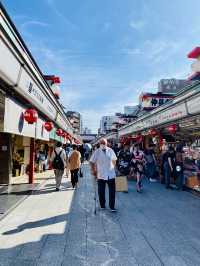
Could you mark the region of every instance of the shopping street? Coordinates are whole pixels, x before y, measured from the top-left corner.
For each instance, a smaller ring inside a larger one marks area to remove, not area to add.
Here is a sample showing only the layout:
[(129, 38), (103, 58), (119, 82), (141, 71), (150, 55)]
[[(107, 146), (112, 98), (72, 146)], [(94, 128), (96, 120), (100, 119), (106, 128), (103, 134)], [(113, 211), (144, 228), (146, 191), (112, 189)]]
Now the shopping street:
[(61, 192), (55, 192), (54, 179), (49, 179), (40, 189), (36, 191), (0, 222), (0, 265), (6, 266), (11, 265), (50, 265), (54, 266), (63, 265), (72, 266), (85, 265), (128, 266), (133, 265), (150, 266), (161, 265), (180, 266), (189, 265), (194, 266), (200, 265), (199, 220), (199, 197), (187, 192), (179, 192), (171, 190), (166, 190), (160, 183), (144, 183), (144, 190), (142, 194), (138, 194), (135, 190), (135, 181), (129, 181), (129, 193), (118, 192), (116, 205), (118, 213), (110, 213), (109, 209), (102, 211), (98, 209), (96, 217), (94, 213), (94, 189), (89, 170), (87, 163), (84, 167), (84, 176), (77, 191), (71, 190), (69, 179), (64, 178)]

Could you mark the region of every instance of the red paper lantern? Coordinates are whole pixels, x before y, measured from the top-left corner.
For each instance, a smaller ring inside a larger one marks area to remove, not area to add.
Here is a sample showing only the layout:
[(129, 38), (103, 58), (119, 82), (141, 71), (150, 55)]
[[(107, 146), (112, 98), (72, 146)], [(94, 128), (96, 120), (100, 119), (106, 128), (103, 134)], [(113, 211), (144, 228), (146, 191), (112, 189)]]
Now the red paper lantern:
[(45, 122), (44, 125), (44, 129), (45, 127), (46, 131), (50, 132), (54, 127), (54, 126), (53, 122)]
[(32, 124), (37, 122), (38, 116), (38, 112), (34, 109), (27, 109), (24, 113), (24, 119), (29, 123), (27, 124)]
[(67, 140), (68, 138), (71, 142), (72, 138), (71, 135), (68, 133), (67, 134)]
[(63, 136), (63, 132), (64, 133), (62, 129), (57, 129), (56, 131), (56, 135), (59, 136)]
[(157, 136), (158, 135), (158, 131), (155, 129), (150, 129), (148, 133), (150, 135), (153, 137)]
[(66, 132), (65, 131), (64, 136), (65, 138), (69, 140), (71, 140), (71, 139), (70, 135)]
[(175, 134), (177, 130), (177, 125), (176, 124), (172, 124), (174, 125), (169, 125), (171, 126), (167, 127), (168, 132), (172, 134)]

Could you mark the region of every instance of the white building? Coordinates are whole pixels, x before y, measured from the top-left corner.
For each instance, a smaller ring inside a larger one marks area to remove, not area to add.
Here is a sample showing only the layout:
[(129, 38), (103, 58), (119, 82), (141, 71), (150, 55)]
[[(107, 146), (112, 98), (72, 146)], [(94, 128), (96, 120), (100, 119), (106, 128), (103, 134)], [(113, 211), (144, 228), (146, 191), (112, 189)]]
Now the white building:
[(103, 134), (104, 134), (112, 130), (112, 127), (113, 123), (117, 121), (118, 120), (117, 116), (103, 116), (100, 122), (100, 133)]
[(91, 129), (90, 129), (86, 127), (83, 129), (83, 133), (81, 133), (87, 135), (92, 134), (92, 133)]
[(124, 114), (126, 115), (130, 115), (134, 113), (138, 107), (139, 106), (124, 106)]

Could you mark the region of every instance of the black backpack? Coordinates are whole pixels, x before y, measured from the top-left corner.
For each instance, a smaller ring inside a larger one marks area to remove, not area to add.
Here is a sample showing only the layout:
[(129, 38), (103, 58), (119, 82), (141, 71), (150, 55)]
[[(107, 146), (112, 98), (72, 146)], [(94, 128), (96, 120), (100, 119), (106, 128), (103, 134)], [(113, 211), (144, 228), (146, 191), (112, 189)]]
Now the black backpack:
[(56, 169), (60, 170), (64, 170), (64, 164), (62, 159), (61, 156), (60, 156), (63, 151), (62, 149), (58, 155), (56, 152), (56, 150), (54, 150), (55, 154), (55, 157), (52, 163), (53, 168)]

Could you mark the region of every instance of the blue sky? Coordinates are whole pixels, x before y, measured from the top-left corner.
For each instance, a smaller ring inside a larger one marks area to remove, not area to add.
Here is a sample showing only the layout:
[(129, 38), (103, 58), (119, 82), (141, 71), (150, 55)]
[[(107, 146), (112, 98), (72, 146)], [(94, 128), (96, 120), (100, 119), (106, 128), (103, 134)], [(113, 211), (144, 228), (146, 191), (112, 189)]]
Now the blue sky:
[(171, 1), (165, 0), (36, 0), (32, 1), (22, 0), (3, 0), (4, 5), (39, 65), (44, 74), (55, 74), (61, 77), (62, 101), (67, 108), (79, 111), (83, 114), (84, 125), (95, 131), (99, 125), (99, 121), (102, 115), (110, 115), (122, 111), (124, 105), (137, 103), (139, 94), (143, 91), (155, 91), (159, 80), (163, 78), (186, 78), (190, 72), (190, 62), (186, 56), (189, 51), (199, 44), (200, 32), (200, 18), (199, 14), (200, 0), (175, 0)]

